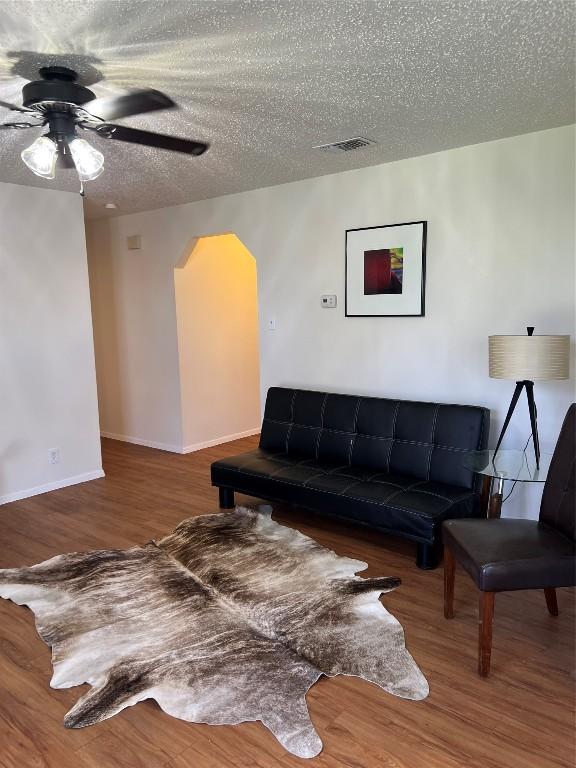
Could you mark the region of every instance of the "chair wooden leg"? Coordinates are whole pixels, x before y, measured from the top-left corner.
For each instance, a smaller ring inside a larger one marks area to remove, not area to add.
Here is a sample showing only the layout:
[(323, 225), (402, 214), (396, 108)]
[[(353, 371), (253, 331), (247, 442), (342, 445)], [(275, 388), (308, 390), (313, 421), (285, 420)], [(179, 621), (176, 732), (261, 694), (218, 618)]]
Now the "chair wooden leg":
[(558, 616), (559, 612), (558, 610), (557, 597), (555, 588), (545, 588), (544, 590), (546, 602), (549, 613), (553, 616)]
[(454, 599), (455, 569), (455, 559), (453, 554), (449, 547), (445, 545), (444, 550), (444, 615), (446, 619), (451, 619), (455, 616), (453, 607)]
[(490, 664), (492, 641), (492, 632), (495, 592), (481, 592), (479, 604), (479, 643), (478, 672), (481, 677), (488, 677), (490, 670)]

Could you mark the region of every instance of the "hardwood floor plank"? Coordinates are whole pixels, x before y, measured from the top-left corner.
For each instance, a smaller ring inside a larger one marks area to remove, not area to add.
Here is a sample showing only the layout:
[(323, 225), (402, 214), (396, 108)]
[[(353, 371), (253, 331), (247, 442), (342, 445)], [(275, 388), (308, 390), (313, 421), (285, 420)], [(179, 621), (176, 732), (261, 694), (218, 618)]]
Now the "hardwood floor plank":
[(156, 746), (150, 733), (146, 739), (127, 733), (120, 735), (107, 730), (75, 753), (82, 765), (91, 768), (163, 768), (168, 765), (171, 757), (168, 753)]
[[(404, 626), (407, 646), (430, 682), (430, 698), (418, 703), (390, 696), (376, 686), (354, 677), (322, 678), (307, 694), (311, 715), (325, 745), (323, 753), (309, 764), (321, 768), (574, 768), (574, 596), (572, 590), (558, 590), (559, 617), (549, 616), (542, 592), (504, 593), (496, 597), (491, 677), (482, 681), (476, 674), (477, 591), (466, 573), (456, 569), (455, 619), (444, 620), (442, 570), (422, 572), (414, 566), (414, 544), (276, 504), (273, 518), (299, 530), (342, 555), (368, 562), (364, 576), (400, 576), (401, 587), (383, 596), (382, 603)], [(289, 755), (259, 723), (247, 723), (237, 727), (190, 724), (169, 717), (152, 701), (142, 702), (107, 721), (84, 729), (64, 730), (63, 715), (87, 687), (50, 690), (50, 651), (37, 636), (30, 611), (0, 600), (0, 767), (10, 768), (295, 768), (304, 762)], [(245, 439), (185, 456), (103, 439), (105, 478), (0, 507), (0, 568), (34, 563), (63, 552), (131, 546), (164, 535), (185, 517), (217, 511), (217, 493), (208, 480), (211, 461), (254, 448), (258, 438)], [(237, 503), (261, 502), (238, 494)]]
[(24, 730), (19, 729), (12, 723), (7, 722), (0, 713), (0, 768), (86, 768), (85, 764), (75, 752), (63, 746), (59, 740), (27, 725)]
[(73, 695), (70, 691), (55, 691), (48, 686), (51, 674), (40, 677), (35, 673), (35, 661), (31, 667), (22, 668), (4, 657), (0, 659), (0, 714), (8, 724), (24, 733), (33, 728), (35, 741), (44, 738), (59, 742), (66, 750), (74, 750), (83, 746), (96, 737), (94, 730), (86, 729), (64, 729), (63, 722), (65, 714), (73, 702), (88, 686), (83, 686), (75, 690)]

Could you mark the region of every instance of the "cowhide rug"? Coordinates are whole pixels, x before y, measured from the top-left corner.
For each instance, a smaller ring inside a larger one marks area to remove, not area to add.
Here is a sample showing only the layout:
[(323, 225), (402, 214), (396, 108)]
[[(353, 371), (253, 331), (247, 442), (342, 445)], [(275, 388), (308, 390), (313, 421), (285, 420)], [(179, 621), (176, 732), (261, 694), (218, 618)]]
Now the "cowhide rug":
[(28, 606), (35, 613), (39, 635), (52, 647), (53, 688), (66, 688), (88, 682), (92, 687), (65, 716), (65, 727), (83, 727), (99, 722), (142, 700), (152, 697), (169, 715), (196, 723), (229, 724), (260, 720), (287, 750), (300, 757), (314, 757), (323, 747), (310, 719), (305, 694), (321, 675), (355, 675), (377, 684), (389, 693), (412, 700), (427, 697), (429, 685), (405, 647), (402, 626), (379, 602), (379, 595), (399, 585), (397, 578), (362, 579), (353, 574), (367, 567), (364, 562), (335, 555), (304, 535), (271, 520), (271, 507), (239, 508), (231, 512), (195, 517), (181, 522), (173, 533), (160, 540), (126, 550), (108, 550), (60, 555), (33, 567), (0, 570), (0, 596)]

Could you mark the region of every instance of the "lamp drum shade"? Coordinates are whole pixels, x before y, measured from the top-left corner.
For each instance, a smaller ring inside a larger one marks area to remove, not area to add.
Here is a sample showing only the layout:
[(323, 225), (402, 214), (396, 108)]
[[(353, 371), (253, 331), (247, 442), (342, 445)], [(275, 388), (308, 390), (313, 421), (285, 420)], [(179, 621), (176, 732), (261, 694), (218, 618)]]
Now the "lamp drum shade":
[(489, 377), (522, 381), (567, 379), (569, 375), (569, 345), (570, 335), (497, 335), (489, 337)]

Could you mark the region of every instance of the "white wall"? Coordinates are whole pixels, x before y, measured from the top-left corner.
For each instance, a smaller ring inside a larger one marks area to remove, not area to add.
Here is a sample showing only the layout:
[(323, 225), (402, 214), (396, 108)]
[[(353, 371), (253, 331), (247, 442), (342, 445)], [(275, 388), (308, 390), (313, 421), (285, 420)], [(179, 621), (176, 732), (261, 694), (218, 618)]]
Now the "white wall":
[[(140, 233), (149, 248), (147, 262), (162, 276), (155, 282), (155, 297), (167, 314), (173, 313), (174, 297), (166, 281), (193, 236), (234, 231), (256, 258), (258, 267), (261, 355), (261, 390), (264, 397), (269, 385), (293, 385), (346, 392), (487, 405), (493, 412), (492, 439), (494, 443), (509, 401), (514, 383), (487, 378), (487, 337), (495, 333), (523, 333), (527, 325), (535, 325), (537, 333), (574, 333), (574, 127), (571, 126), (255, 191), (92, 223), (91, 262), (122, 253), (125, 235)], [(416, 220), (428, 220), (426, 318), (344, 318), (344, 234), (346, 229)], [(574, 396), (574, 377), (568, 382), (538, 383), (536, 388), (542, 449), (552, 450), (566, 409)], [(537, 516), (539, 487), (517, 488), (507, 507), (508, 514)], [(506, 446), (523, 447), (530, 430), (524, 404), (507, 433)], [(320, 294), (338, 293), (338, 310), (321, 309)], [(158, 410), (166, 411), (165, 395), (157, 390)], [(267, 331), (268, 318), (276, 318), (276, 331)]]
[[(94, 361), (82, 202), (78, 195), (0, 183), (0, 504), (57, 487), (102, 476)], [(48, 451), (55, 448), (60, 450), (60, 463), (49, 465)]]
[(233, 234), (198, 239), (185, 264), (174, 270), (182, 415), (183, 451), (190, 451), (258, 432), (261, 424), (260, 410), (257, 285), (256, 260)]
[(115, 437), (121, 436), (137, 442), (177, 451), (182, 448), (182, 433), (173, 264), (165, 249), (165, 232), (163, 227), (144, 233), (141, 250), (127, 250), (125, 237), (138, 232), (124, 219), (114, 219), (105, 228), (100, 225), (87, 227), (87, 242), (100, 412), (100, 426), (103, 434)]

